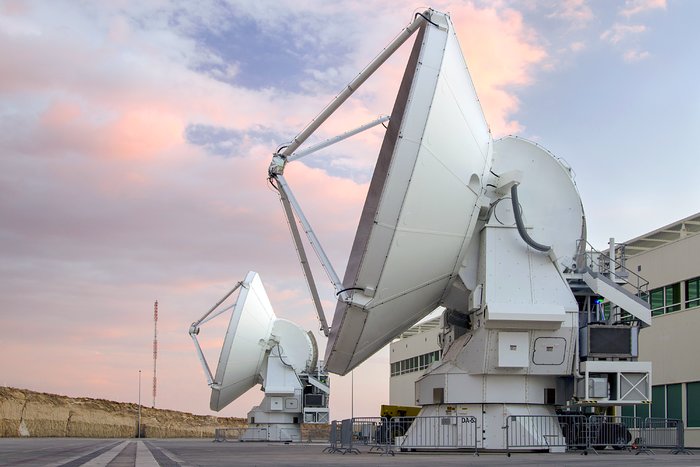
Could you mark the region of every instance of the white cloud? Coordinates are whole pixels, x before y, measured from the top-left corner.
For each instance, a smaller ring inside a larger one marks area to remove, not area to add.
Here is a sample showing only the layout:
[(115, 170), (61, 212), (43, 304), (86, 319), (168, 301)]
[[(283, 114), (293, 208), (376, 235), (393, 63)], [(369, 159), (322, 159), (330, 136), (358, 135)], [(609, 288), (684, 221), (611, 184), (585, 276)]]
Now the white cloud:
[(623, 56), (623, 60), (627, 63), (631, 63), (640, 61), (646, 59), (650, 56), (649, 52), (645, 51), (641, 51), (632, 49), (624, 52)]
[(615, 23), (612, 28), (605, 31), (601, 34), (600, 38), (605, 41), (615, 44), (627, 39), (632, 36), (635, 36), (644, 32), (648, 29), (643, 25), (628, 25), (619, 23)]
[(586, 46), (585, 42), (581, 41), (577, 41), (570, 44), (569, 49), (573, 52), (578, 52), (583, 50), (587, 47)]
[(628, 17), (644, 12), (658, 9), (665, 10), (667, 6), (667, 0), (626, 0), (624, 7), (620, 10), (619, 14), (623, 16)]
[(551, 18), (560, 18), (569, 22), (572, 28), (578, 29), (586, 27), (594, 17), (593, 11), (586, 0), (566, 0), (564, 1), (555, 3), (555, 10), (548, 16)]

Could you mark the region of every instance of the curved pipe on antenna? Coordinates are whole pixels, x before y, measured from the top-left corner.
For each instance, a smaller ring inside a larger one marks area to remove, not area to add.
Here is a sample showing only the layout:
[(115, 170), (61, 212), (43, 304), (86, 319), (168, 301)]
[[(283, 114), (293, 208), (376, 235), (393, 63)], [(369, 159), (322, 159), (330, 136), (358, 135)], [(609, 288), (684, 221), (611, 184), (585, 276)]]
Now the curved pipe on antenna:
[(518, 232), (523, 240), (531, 247), (536, 250), (547, 253), (551, 250), (551, 246), (547, 246), (539, 243), (530, 237), (525, 228), (522, 218), (522, 214), (518, 199), (517, 188), (517, 184), (514, 184), (511, 188), (511, 196), (514, 215)]

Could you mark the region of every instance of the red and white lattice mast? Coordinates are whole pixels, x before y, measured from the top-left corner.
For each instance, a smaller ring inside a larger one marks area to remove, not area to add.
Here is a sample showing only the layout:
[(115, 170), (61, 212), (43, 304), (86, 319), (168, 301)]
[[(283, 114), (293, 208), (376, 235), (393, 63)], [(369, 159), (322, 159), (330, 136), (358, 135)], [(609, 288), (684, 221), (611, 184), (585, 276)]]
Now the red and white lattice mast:
[(153, 385), (152, 389), (153, 401), (152, 407), (155, 408), (156, 401), (157, 385), (157, 373), (156, 369), (157, 355), (158, 346), (157, 337), (157, 331), (158, 309), (158, 301), (156, 300), (154, 304), (154, 327), (153, 350)]

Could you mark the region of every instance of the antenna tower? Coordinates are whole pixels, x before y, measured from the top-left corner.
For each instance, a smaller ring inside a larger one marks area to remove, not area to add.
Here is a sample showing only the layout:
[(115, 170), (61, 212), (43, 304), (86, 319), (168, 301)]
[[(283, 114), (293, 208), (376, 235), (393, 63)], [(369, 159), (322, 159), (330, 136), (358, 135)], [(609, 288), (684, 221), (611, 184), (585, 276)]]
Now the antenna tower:
[(157, 352), (158, 348), (157, 335), (158, 305), (157, 299), (154, 304), (154, 327), (153, 350), (153, 385), (152, 389), (153, 401), (152, 407), (155, 408), (156, 401), (157, 383), (157, 371), (156, 373)]

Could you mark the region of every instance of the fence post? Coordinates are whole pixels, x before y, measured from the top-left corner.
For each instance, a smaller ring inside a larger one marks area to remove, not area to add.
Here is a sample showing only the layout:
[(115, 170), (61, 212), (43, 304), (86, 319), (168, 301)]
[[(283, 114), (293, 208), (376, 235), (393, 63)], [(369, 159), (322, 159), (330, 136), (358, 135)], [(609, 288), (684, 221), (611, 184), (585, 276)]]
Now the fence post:
[(510, 434), (509, 423), (510, 419), (514, 416), (507, 416), (505, 426), (502, 428), (505, 430), (506, 442), (506, 449), (507, 457), (511, 457), (510, 446)]
[(338, 433), (337, 427), (338, 423), (337, 420), (333, 420), (330, 425), (329, 438), (329, 446), (323, 449), (323, 453), (333, 453), (340, 452), (337, 446), (338, 440)]
[(642, 430), (641, 442), (639, 449), (635, 455), (642, 453), (649, 454), (654, 454), (654, 451), (650, 447), (649, 437), (653, 434), (650, 427), (650, 418), (648, 417), (644, 419)]
[(352, 453), (359, 454), (359, 450), (357, 448), (353, 448), (354, 428), (354, 418), (343, 420), (341, 424), (341, 448), (344, 455), (349, 452)]
[(684, 435), (684, 425), (682, 420), (676, 420), (676, 444), (675, 448), (671, 452), (673, 455), (682, 453), (688, 455), (693, 455), (692, 451), (685, 448)]

